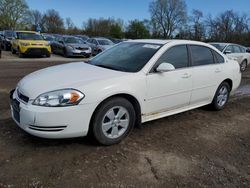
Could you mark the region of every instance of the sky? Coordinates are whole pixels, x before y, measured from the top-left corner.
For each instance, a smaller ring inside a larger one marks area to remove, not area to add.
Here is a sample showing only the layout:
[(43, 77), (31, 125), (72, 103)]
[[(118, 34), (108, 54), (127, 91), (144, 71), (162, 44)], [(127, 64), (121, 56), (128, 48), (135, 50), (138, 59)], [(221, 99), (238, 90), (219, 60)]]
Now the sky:
[[(83, 22), (88, 20), (88, 18), (110, 18), (121, 18), (126, 22), (130, 20), (137, 19), (141, 20), (146, 19), (150, 19), (149, 4), (153, 0), (26, 0), (30, 8), (31, 9), (35, 9), (44, 12), (49, 9), (56, 9), (63, 18), (70, 17), (76, 26), (81, 27)], [(198, 9), (202, 11), (206, 15), (210, 14), (213, 16), (215, 16), (222, 12), (226, 10), (233, 10), (237, 12), (244, 12), (250, 15), (250, 0), (186, 0), (187, 9), (190, 14), (193, 9)]]

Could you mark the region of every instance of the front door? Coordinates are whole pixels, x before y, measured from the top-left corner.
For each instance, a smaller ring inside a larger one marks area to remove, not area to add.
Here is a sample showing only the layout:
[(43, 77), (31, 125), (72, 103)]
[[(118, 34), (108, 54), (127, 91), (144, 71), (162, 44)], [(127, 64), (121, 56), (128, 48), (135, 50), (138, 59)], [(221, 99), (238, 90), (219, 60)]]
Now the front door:
[[(191, 69), (189, 66), (188, 50), (186, 45), (179, 45), (171, 48), (166, 51), (159, 59), (154, 66), (151, 71), (147, 76), (147, 92), (148, 90), (146, 101), (146, 116), (152, 116), (152, 115), (169, 111), (183, 107), (188, 106), (190, 101), (192, 86), (192, 74)], [(158, 72), (154, 70), (162, 63), (167, 63), (172, 64), (175, 68), (175, 70), (166, 72)]]

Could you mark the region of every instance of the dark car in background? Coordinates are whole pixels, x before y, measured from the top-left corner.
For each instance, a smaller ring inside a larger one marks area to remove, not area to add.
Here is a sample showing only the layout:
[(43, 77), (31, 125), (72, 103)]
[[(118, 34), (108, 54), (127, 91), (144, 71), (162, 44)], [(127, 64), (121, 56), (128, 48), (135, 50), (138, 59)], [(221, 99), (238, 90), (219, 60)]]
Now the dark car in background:
[(44, 39), (45, 40), (49, 42), (49, 44), (51, 44), (55, 41), (56, 37), (52, 35), (43, 33), (44, 34), (41, 34)]
[(85, 43), (84, 42), (83, 40), (77, 37), (71, 36), (57, 36), (55, 41), (52, 43), (51, 44), (52, 51), (53, 53), (62, 55), (65, 57), (74, 57), (72, 56), (79, 57), (85, 57), (87, 58), (91, 56), (92, 52), (91, 47)]
[(96, 54), (100, 53), (105, 50), (110, 48), (111, 47), (115, 45), (112, 41), (106, 38), (99, 37), (95, 38), (90, 38), (85, 42), (90, 45), (92, 49), (92, 54), (94, 55), (98, 55)]
[(15, 35), (15, 32), (11, 30), (5, 30), (2, 32), (1, 41), (1, 45), (2, 49), (4, 49), (6, 51), (11, 50), (11, 40), (14, 39)]

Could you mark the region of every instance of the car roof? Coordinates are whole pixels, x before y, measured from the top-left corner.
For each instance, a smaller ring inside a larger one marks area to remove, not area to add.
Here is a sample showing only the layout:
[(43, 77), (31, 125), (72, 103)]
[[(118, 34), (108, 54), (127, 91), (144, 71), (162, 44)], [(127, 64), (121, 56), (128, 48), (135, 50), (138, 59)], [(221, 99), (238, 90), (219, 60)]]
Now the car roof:
[(198, 45), (211, 46), (208, 44), (203, 42), (188, 40), (172, 39), (167, 40), (161, 39), (138, 39), (134, 40), (129, 40), (125, 42), (139, 42), (143, 43), (158, 44), (164, 45), (168, 43), (180, 43), (189, 44)]

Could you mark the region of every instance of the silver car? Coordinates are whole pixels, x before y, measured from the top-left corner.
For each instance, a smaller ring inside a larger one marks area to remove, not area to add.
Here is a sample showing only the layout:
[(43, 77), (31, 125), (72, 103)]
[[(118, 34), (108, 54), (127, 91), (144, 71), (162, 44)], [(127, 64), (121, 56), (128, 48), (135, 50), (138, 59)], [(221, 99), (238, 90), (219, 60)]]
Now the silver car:
[(92, 51), (91, 47), (82, 41), (82, 39), (72, 36), (63, 36), (61, 37), (57, 37), (55, 41), (52, 43), (51, 44), (52, 51), (53, 53), (62, 55), (65, 57), (81, 56), (84, 57), (88, 58), (91, 56), (92, 52)]
[(92, 54), (95, 55), (96, 55), (101, 52), (115, 45), (112, 41), (106, 38), (99, 37), (97, 38), (90, 38), (85, 42), (90, 45), (92, 49)]

